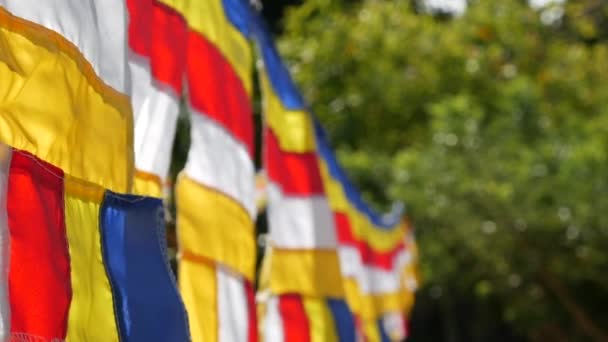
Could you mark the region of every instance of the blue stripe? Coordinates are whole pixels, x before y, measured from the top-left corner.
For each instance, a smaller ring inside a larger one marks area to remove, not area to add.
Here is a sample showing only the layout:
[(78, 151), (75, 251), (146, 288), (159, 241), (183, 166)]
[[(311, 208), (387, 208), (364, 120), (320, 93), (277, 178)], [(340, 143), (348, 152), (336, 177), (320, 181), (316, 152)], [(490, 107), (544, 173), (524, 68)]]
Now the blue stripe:
[(257, 43), (260, 50), (268, 77), (272, 87), (285, 108), (292, 110), (306, 110), (307, 107), (299, 91), (293, 81), (277, 50), (272, 37), (265, 23), (259, 14), (252, 14), (252, 23), (253, 35)]
[(167, 341), (185, 342), (190, 340), (186, 312), (177, 289), (166, 258), (166, 245), (162, 203), (159, 199), (128, 195), (122, 196), (107, 191), (100, 212), (103, 254), (107, 272), (109, 276), (115, 303), (120, 338), (121, 342)]
[[(268, 29), (262, 18), (256, 13), (250, 12), (252, 20), (252, 33), (259, 46), (271, 86), (285, 107), (292, 110), (307, 110), (307, 107), (300, 93), (293, 82), (286, 67), (283, 63)], [(384, 215), (379, 214), (364, 202), (361, 195), (338, 163), (329, 145), (325, 132), (315, 117), (315, 130), (318, 152), (328, 165), (331, 176), (341, 183), (348, 199), (356, 209), (368, 217), (371, 223), (379, 228), (388, 229), (396, 228), (401, 221), (403, 214), (402, 205), (397, 207), (390, 214)], [(227, 2), (237, 2), (240, 0), (223, 0)], [(226, 4), (226, 11), (230, 12), (229, 8)]]
[(239, 31), (246, 37), (250, 37), (251, 29), (252, 17), (253, 13), (248, 1), (242, 0), (222, 0), (225, 15), (231, 23)]
[(344, 300), (328, 299), (327, 302), (332, 314), (336, 327), (336, 329), (340, 342), (356, 342), (356, 329), (353, 315)]
[(381, 342), (391, 342), (391, 340), (384, 326), (382, 317), (377, 321), (378, 329), (380, 334), (381, 340)]
[(348, 177), (346, 173), (339, 164), (329, 144), (327, 136), (317, 117), (313, 118), (318, 153), (326, 163), (330, 174), (334, 179), (341, 183), (347, 198), (355, 208), (369, 218), (373, 225), (388, 230), (396, 228), (402, 219), (403, 213), (403, 206), (395, 206), (395, 210), (388, 214), (382, 215), (378, 213), (365, 203), (361, 195)]

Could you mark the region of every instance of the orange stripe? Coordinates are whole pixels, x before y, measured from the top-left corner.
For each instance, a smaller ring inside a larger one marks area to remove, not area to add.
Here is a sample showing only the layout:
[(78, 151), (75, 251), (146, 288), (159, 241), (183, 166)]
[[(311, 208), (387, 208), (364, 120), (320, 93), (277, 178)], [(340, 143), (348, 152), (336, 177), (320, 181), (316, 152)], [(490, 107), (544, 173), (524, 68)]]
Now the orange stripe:
[(158, 175), (151, 173), (139, 170), (135, 170), (135, 176), (143, 180), (155, 182), (160, 188), (162, 186), (162, 182), (160, 177)]
[(136, 170), (134, 180), (132, 192), (135, 194), (145, 196), (151, 197), (162, 198), (163, 193), (162, 192), (163, 189), (161, 180), (159, 176), (157, 175), (139, 170)]

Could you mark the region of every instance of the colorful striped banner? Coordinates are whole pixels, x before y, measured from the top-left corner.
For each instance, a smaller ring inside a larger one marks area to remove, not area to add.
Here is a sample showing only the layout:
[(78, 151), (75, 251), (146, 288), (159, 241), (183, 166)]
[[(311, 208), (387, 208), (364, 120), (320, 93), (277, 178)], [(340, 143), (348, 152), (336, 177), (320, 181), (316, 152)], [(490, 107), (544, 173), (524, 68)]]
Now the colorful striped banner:
[(263, 108), (265, 121), (263, 155), (268, 179), (267, 192), (268, 202), (267, 206), (270, 242), (265, 256), (261, 284), (263, 292), (259, 296), (260, 310), (263, 314), (261, 327), (263, 339), (268, 342), (299, 341), (305, 342), (322, 341), (355, 341), (355, 327), (353, 317), (344, 300), (334, 223), (321, 176), (314, 138), (313, 122), (274, 46), (269, 34), (260, 19), (256, 18), (254, 27), (255, 36), (262, 59), (259, 72), (263, 99)]
[(171, 151), (175, 137), (183, 79), (185, 70), (187, 33), (186, 23), (182, 16), (171, 8), (155, 0), (128, 0), (129, 18), (129, 64), (132, 80), (131, 85), (134, 116), (134, 144), (136, 173), (133, 192), (156, 197), (162, 197), (163, 186), (167, 180), (171, 158)]
[(369, 341), (399, 341), (406, 337), (406, 319), (413, 304), (413, 289), (407, 285), (404, 272), (413, 263), (409, 237), (411, 229), (403, 218), (403, 213), (399, 205), (391, 214), (380, 215), (364, 203), (361, 196), (349, 180), (332, 152), (324, 131), (319, 122), (315, 121), (316, 139), (326, 187), (330, 189), (329, 201), (333, 211), (338, 235), (338, 245), (341, 267), (347, 302), (360, 324), (362, 333)]
[(264, 341), (271, 342), (294, 341), (308, 342), (339, 341), (356, 341), (353, 317), (345, 302), (341, 300), (329, 299), (310, 298), (294, 294), (285, 294), (278, 296), (272, 296), (264, 300), (264, 320), (261, 328)]
[[(406, 319), (413, 302), (412, 288), (406, 285), (407, 270), (413, 263), (407, 237), (411, 229), (403, 222), (403, 211), (398, 207), (389, 215), (380, 215), (365, 203), (335, 158), (320, 123), (311, 115), (282, 61), (263, 23), (257, 18), (254, 31), (262, 61), (259, 73), (265, 118), (264, 139), (264, 161), (268, 179), (267, 191), (268, 197), (269, 244), (265, 257), (260, 298), (260, 311), (264, 313), (263, 333), (268, 341), (354, 340), (360, 338), (370, 341), (398, 341), (406, 336)], [(346, 324), (352, 335), (335, 335), (324, 307), (310, 302), (324, 298), (342, 301), (352, 317)]]
[(14, 341), (149, 341), (157, 338), (174, 341), (189, 341), (187, 318), (167, 264), (161, 202), (149, 198), (119, 194), (130, 192), (134, 171), (133, 160), (132, 115), (129, 96), (126, 42), (126, 6), (121, 0), (90, 2), (62, 0), (38, 2), (28, 0), (0, 1), (0, 39), (3, 43), (0, 61), (0, 105), (3, 109), (0, 122), (0, 201), (4, 206), (0, 213), (0, 339)]
[(248, 39), (249, 5), (246, 0), (223, 0), (189, 1), (163, 0), (164, 3), (182, 15), (188, 27), (185, 72), (188, 89), (187, 105), (191, 115), (191, 144), (187, 162), (176, 183), (177, 225), (179, 245), (179, 276), (180, 288), (189, 313), (193, 341), (257, 341), (257, 328), (253, 288), (256, 254), (254, 220), (257, 213), (255, 187), (253, 110), (252, 105), (252, 50)]
[(2, 255), (8, 255), (10, 262), (3, 277), (8, 285), (3, 291), (0, 306), (2, 314), (2, 335), (16, 341), (36, 339), (51, 340), (69, 340), (148, 341), (155, 340), (189, 341), (188, 320), (167, 261), (162, 204), (160, 200), (130, 195), (122, 195), (105, 190), (99, 186), (65, 174), (62, 170), (25, 152), (3, 146), (1, 193), (6, 204), (5, 218), (2, 222)]

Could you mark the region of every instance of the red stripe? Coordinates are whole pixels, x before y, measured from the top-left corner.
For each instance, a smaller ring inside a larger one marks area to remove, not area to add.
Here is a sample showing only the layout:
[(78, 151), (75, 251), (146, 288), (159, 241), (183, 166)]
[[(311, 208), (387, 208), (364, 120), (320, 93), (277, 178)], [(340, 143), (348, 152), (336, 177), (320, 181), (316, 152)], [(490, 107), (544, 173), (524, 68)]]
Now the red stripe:
[(358, 239), (354, 236), (348, 216), (344, 213), (334, 212), (334, 220), (339, 243), (352, 246), (358, 250), (364, 264), (387, 270), (392, 270), (396, 255), (406, 248), (404, 241), (400, 241), (393, 249), (385, 252), (381, 252), (373, 249), (366, 241)]
[(11, 163), (8, 183), (7, 206), (10, 241), (9, 291), (11, 312), (11, 333), (24, 333), (42, 337), (47, 340), (56, 339), (64, 339), (66, 335), (68, 311), (71, 298), (70, 267), (64, 220), (63, 191), (63, 171), (55, 167), (21, 151), (14, 151)]
[(364, 333), (363, 332), (363, 327), (361, 319), (358, 315), (354, 314), (353, 314), (355, 325), (356, 341), (359, 342), (366, 342), (366, 338)]
[(265, 128), (265, 164), (268, 174), (269, 179), (280, 185), (284, 193), (290, 195), (303, 195), (324, 194), (324, 190), (319, 168), (317, 156), (315, 152), (303, 153), (298, 153), (286, 152), (281, 149), (277, 138), (270, 128)]
[(187, 23), (181, 14), (173, 9), (156, 1), (155, 0), (153, 8), (153, 22), (144, 23), (147, 27), (152, 26), (153, 39), (150, 52), (152, 73), (153, 77), (162, 84), (170, 86), (174, 90), (177, 95), (181, 95), (183, 86), (183, 81), (185, 70), (187, 43)]
[(156, 81), (173, 89), (176, 95), (180, 95), (182, 91), (185, 68), (187, 44), (187, 23), (181, 14), (168, 6), (153, 0), (128, 0), (129, 18), (129, 43), (131, 50), (139, 55), (150, 59), (152, 75)]
[(245, 287), (247, 300), (248, 310), (248, 342), (258, 342), (257, 324), (257, 320), (256, 307), (254, 295), (254, 290), (250, 282), (245, 280)]
[(284, 340), (291, 342), (310, 342), (310, 328), (308, 319), (306, 315), (301, 296), (293, 294), (288, 294), (279, 296), (279, 311), (283, 322)]
[(150, 52), (150, 46), (152, 38), (151, 30), (152, 26), (150, 24), (152, 21), (152, 8), (153, 0), (127, 0), (127, 5), (129, 13), (129, 25), (128, 29), (129, 41), (129, 45), (131, 50), (136, 53), (143, 56), (149, 56)]
[(405, 314), (401, 317), (403, 317), (404, 337), (404, 339), (408, 337), (409, 337), (410, 333), (410, 328), (409, 321), (406, 315)]
[(249, 96), (240, 79), (229, 62), (215, 46), (198, 32), (190, 31), (188, 44), (187, 70), (191, 104), (198, 112), (211, 118), (221, 125), (246, 147), (250, 155), (253, 156), (253, 129), (252, 106)]

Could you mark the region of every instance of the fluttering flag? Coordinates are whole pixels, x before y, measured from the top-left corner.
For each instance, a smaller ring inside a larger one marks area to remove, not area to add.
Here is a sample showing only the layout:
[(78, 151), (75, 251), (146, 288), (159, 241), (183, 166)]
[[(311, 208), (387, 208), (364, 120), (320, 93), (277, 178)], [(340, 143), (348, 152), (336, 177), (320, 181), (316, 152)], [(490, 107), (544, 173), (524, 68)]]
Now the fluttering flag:
[(264, 127), (263, 159), (268, 180), (267, 191), (267, 213), (269, 228), (269, 243), (265, 256), (260, 287), (261, 333), (264, 341), (354, 341), (354, 322), (344, 299), (333, 219), (323, 186), (317, 158), (313, 121), (278, 54), (269, 33), (260, 18), (256, 17), (254, 33), (261, 56), (259, 74), (263, 99)]
[[(254, 289), (256, 251), (254, 221), (259, 206), (267, 204), (270, 233), (260, 284), (261, 335), (264, 341), (397, 341), (407, 336), (407, 319), (419, 281), (416, 267), (417, 251), (412, 230), (399, 209), (389, 216), (381, 216), (366, 205), (334, 157), (322, 127), (305, 105), (259, 16), (252, 11), (247, 0), (115, 0), (93, 1), (63, 0), (0, 0), (0, 179), (0, 341), (257, 341), (258, 335)], [(187, 162), (176, 184), (180, 294), (168, 264), (161, 192), (167, 177), (178, 110), (183, 96), (191, 116), (191, 146)], [(249, 38), (255, 38), (261, 58), (259, 73), (264, 110), (263, 145), (265, 177), (255, 175), (252, 111), (253, 53)]]
[(188, 311), (193, 341), (257, 341), (257, 327), (253, 284), (255, 272), (256, 251), (254, 221), (256, 214), (255, 192), (254, 141), (252, 90), (253, 53), (249, 37), (250, 8), (247, 0), (208, 0), (177, 1), (164, 1), (184, 17), (188, 26), (187, 39), (186, 74), (188, 89), (187, 105), (191, 115), (191, 144), (186, 165), (179, 177), (176, 186), (177, 226), (179, 253), (179, 285)]
[(164, 222), (160, 200), (125, 194), (130, 191), (134, 172), (133, 161), (132, 114), (130, 102), (126, 44), (127, 18), (125, 2), (118, 0), (92, 1), (65, 0), (39, 1), (29, 0), (0, 0), (0, 7), (0, 151), (0, 337), (2, 341), (189, 341), (187, 317), (165, 257)]
[(366, 204), (337, 161), (320, 124), (309, 111), (276, 50), (271, 38), (263, 23), (256, 21), (254, 33), (261, 57), (259, 74), (263, 99), (264, 125), (264, 164), (268, 180), (267, 188), (269, 239), (261, 277), (260, 309), (261, 331), (265, 341), (327, 341), (331, 340), (400, 341), (407, 336), (407, 317), (413, 301), (412, 271), (408, 271), (414, 263), (410, 247), (410, 230), (398, 205), (390, 215), (379, 215)]
[(354, 315), (361, 334), (369, 341), (400, 341), (407, 336), (407, 315), (413, 303), (413, 292), (410, 285), (406, 284), (404, 276), (407, 268), (412, 264), (412, 253), (409, 247), (410, 228), (403, 216), (402, 205), (395, 205), (392, 214), (380, 215), (366, 204), (337, 161), (330, 147), (325, 132), (317, 120), (315, 126), (316, 139), (320, 158), (321, 172), (335, 221), (341, 270), (347, 301)]
[(134, 119), (134, 141), (135, 163), (134, 193), (162, 198), (163, 185), (166, 184), (171, 158), (171, 151), (174, 140), (185, 71), (187, 44), (187, 26), (184, 18), (172, 8), (156, 0), (127, 0), (129, 12), (129, 63), (132, 80), (131, 84)]

